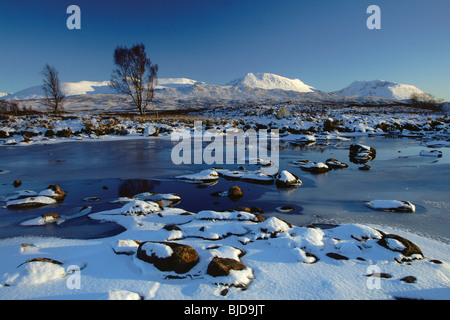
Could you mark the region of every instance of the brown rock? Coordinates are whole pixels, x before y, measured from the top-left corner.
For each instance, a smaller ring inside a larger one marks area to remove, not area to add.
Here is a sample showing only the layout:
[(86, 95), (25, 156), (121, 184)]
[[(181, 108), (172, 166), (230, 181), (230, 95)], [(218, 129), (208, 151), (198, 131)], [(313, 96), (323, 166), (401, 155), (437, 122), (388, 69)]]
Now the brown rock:
[(402, 243), (405, 247), (401, 252), (405, 257), (409, 257), (413, 255), (419, 255), (423, 257), (423, 254), (420, 248), (412, 242), (400, 236), (393, 234), (383, 234), (382, 238), (377, 242), (380, 245), (390, 250), (392, 250), (388, 245), (386, 241), (386, 239), (394, 239)]
[(55, 185), (51, 185), (46, 188), (46, 189), (50, 189), (54, 191), (55, 193), (55, 195), (51, 197), (59, 202), (62, 202), (66, 196), (66, 194), (59, 186)]
[(196, 250), (190, 246), (173, 242), (154, 242), (169, 246), (173, 252), (171, 256), (166, 258), (158, 257), (154, 255), (147, 255), (146, 251), (142, 249), (143, 245), (148, 242), (152, 242), (154, 241), (147, 241), (141, 243), (138, 248), (136, 257), (146, 262), (151, 263), (157, 268), (162, 271), (173, 271), (179, 274), (187, 272), (198, 263), (199, 258)]
[(22, 185), (22, 182), (20, 180), (16, 180), (13, 182), (13, 186), (16, 188)]
[(62, 265), (63, 263), (59, 261), (49, 258), (41, 257), (37, 257), (28, 260), (18, 266), (19, 267), (27, 263), (34, 262), (38, 262), (51, 263), (59, 265)]
[(236, 201), (240, 200), (243, 196), (244, 195), (242, 190), (236, 185), (235, 185), (231, 187), (228, 192), (228, 196), (232, 201)]
[(207, 274), (208, 274), (214, 277), (225, 276), (229, 275), (231, 269), (232, 270), (243, 270), (247, 267), (246, 266), (240, 262), (236, 260), (228, 258), (224, 258), (214, 257), (213, 259), (208, 266), (207, 270)]
[(261, 216), (260, 214), (256, 214), (255, 217), (256, 222), (261, 223), (259, 222), (264, 222), (266, 220), (265, 217)]

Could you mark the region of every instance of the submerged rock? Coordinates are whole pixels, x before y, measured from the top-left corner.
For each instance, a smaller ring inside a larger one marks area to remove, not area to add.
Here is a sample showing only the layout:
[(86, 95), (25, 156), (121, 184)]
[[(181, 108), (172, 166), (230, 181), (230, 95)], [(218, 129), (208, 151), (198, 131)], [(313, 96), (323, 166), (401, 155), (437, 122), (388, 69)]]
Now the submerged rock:
[(234, 185), (229, 189), (228, 194), (227, 194), (230, 199), (230, 200), (235, 201), (235, 202), (240, 200), (243, 196), (244, 194), (242, 190), (236, 185)]

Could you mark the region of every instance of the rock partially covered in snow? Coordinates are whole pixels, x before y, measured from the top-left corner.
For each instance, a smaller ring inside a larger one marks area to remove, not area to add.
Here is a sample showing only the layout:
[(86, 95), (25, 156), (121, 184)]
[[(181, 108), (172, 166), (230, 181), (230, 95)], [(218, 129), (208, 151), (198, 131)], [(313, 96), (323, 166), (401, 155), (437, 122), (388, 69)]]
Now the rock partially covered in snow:
[(245, 288), (249, 286), (254, 277), (252, 269), (246, 266), (240, 261), (235, 259), (229, 258), (217, 257), (217, 256), (212, 259), (207, 268), (207, 274), (215, 278), (221, 278), (216, 280), (215, 279), (215, 283), (228, 286), (241, 287)]
[(333, 158), (330, 158), (326, 160), (326, 165), (331, 168), (333, 169), (337, 169), (346, 168), (348, 167), (348, 165), (338, 160)]
[(420, 156), (437, 157), (442, 157), (442, 151), (438, 150), (434, 150), (428, 151), (423, 150), (419, 153), (420, 155)]
[(424, 257), (422, 252), (420, 248), (415, 244), (409, 240), (398, 235), (392, 234), (383, 234), (383, 236), (378, 242), (378, 244), (388, 249), (393, 251), (400, 252), (405, 258), (396, 261), (401, 262), (408, 261), (416, 259), (421, 259)]
[(412, 203), (408, 201), (398, 200), (373, 200), (367, 203), (368, 207), (376, 210), (385, 211), (389, 211), (405, 213), (411, 213), (415, 212), (415, 207)]
[(145, 127), (143, 134), (145, 136), (158, 136), (159, 134), (159, 128), (158, 128), (153, 125), (149, 125)]
[(152, 264), (161, 271), (173, 271), (179, 274), (185, 273), (192, 269), (199, 261), (199, 257), (197, 251), (193, 248), (187, 245), (171, 242), (151, 242), (149, 241), (141, 243), (137, 251), (137, 258), (144, 261)]
[(132, 255), (136, 253), (140, 243), (139, 242), (135, 240), (125, 239), (118, 239), (112, 243), (112, 248), (115, 253), (118, 254)]
[(350, 147), (349, 157), (351, 162), (358, 164), (364, 163), (371, 160), (375, 159), (376, 155), (376, 150), (372, 147), (360, 144), (352, 144)]
[(175, 178), (186, 180), (188, 180), (200, 182), (212, 182), (218, 180), (219, 176), (219, 175), (215, 170), (207, 169), (199, 172), (199, 173), (183, 175), (178, 176)]
[(26, 226), (39, 225), (43, 225), (51, 223), (57, 222), (60, 217), (61, 216), (57, 213), (46, 213), (48, 214), (43, 214), (40, 216), (36, 218), (22, 222), (21, 225)]
[(53, 280), (59, 279), (66, 276), (66, 271), (61, 262), (52, 259), (44, 258), (34, 258), (36, 259), (31, 259), (20, 265), (15, 273), (8, 275), (5, 284), (9, 286), (16, 285), (31, 285), (44, 283)]
[(292, 225), (280, 218), (276, 217), (272, 217), (260, 223), (259, 222), (258, 227), (261, 231), (265, 233), (269, 233), (273, 235), (275, 234), (284, 232), (290, 230), (292, 227)]
[(276, 180), (276, 186), (280, 188), (284, 188), (297, 187), (302, 185), (302, 181), (295, 175), (288, 171), (284, 170), (283, 170), (275, 176)]
[(6, 205), (9, 208), (23, 208), (38, 207), (47, 205), (56, 204), (57, 202), (56, 200), (50, 197), (44, 196), (36, 196), (34, 197), (30, 197), (13, 200), (7, 202)]
[(59, 186), (55, 185), (50, 185), (44, 190), (39, 193), (40, 196), (45, 196), (50, 197), (54, 199), (58, 202), (62, 202), (66, 196), (66, 194)]
[(327, 165), (322, 162), (309, 162), (307, 163), (300, 166), (300, 167), (302, 170), (317, 174), (322, 173), (328, 172), (330, 169)]
[(121, 208), (121, 212), (125, 214), (136, 215), (144, 215), (160, 211), (161, 209), (159, 205), (157, 203), (149, 201), (134, 200), (126, 204)]

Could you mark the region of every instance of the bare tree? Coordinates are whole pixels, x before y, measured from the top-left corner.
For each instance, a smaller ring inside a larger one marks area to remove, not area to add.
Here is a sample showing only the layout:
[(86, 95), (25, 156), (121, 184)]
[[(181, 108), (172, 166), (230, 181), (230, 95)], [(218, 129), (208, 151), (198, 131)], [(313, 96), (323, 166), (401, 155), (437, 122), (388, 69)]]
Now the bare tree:
[(46, 105), (50, 111), (56, 112), (62, 111), (64, 99), (65, 99), (65, 95), (62, 90), (58, 76), (58, 73), (56, 69), (48, 64), (46, 64), (41, 74), (43, 77), (43, 84), (42, 88), (45, 95), (43, 102), (45, 106)]
[(152, 65), (151, 61), (147, 56), (144, 45), (142, 44), (137, 44), (130, 48), (119, 46), (114, 50), (114, 63), (116, 68), (114, 70), (110, 82), (110, 86), (115, 90), (119, 92), (130, 96), (137, 107), (141, 115), (145, 115), (145, 110), (152, 100), (154, 96), (154, 90), (157, 84), (157, 79), (158, 65), (154, 64)]

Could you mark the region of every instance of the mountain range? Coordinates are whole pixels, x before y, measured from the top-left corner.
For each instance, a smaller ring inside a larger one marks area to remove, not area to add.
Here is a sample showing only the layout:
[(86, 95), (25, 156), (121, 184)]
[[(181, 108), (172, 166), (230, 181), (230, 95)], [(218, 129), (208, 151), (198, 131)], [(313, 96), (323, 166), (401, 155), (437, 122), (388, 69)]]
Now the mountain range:
[[(363, 81), (355, 81), (348, 86), (340, 90), (332, 92), (325, 92), (306, 84), (299, 79), (292, 79), (269, 73), (249, 73), (243, 77), (231, 81), (225, 85), (216, 85), (185, 78), (159, 78), (155, 98), (157, 103), (187, 104), (196, 105), (200, 104), (205, 105), (219, 103), (227, 104), (238, 103), (252, 103), (290, 101), (305, 103), (334, 103), (345, 102), (382, 104), (387, 103), (393, 103), (404, 100), (408, 100), (412, 94), (424, 95), (423, 91), (412, 85), (404, 84), (381, 80)], [(78, 82), (64, 82), (60, 84), (67, 96), (91, 95), (111, 95), (116, 94), (107, 81), (82, 81)], [(22, 100), (39, 99), (44, 96), (42, 86), (38, 85), (1, 97), (7, 100)]]

